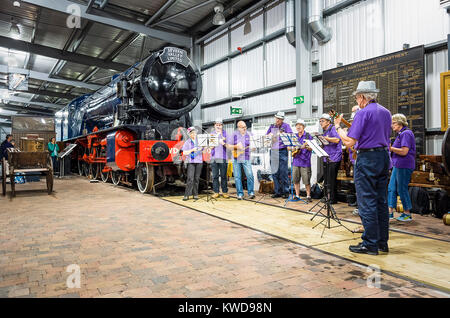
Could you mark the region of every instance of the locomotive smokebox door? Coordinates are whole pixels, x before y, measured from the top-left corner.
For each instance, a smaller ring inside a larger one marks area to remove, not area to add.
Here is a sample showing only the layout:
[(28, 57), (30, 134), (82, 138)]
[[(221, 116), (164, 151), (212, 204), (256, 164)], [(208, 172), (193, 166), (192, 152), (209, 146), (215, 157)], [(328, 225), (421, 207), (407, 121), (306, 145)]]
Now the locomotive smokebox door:
[(154, 118), (159, 119), (171, 120), (180, 118), (191, 111), (197, 104), (201, 97), (202, 91), (202, 86), (201, 75), (198, 69), (187, 56), (187, 52), (181, 49), (176, 48), (166, 47), (161, 53), (151, 55), (143, 64), (138, 72), (141, 76), (140, 85), (140, 90), (145, 98), (147, 104), (149, 108), (149, 112)]

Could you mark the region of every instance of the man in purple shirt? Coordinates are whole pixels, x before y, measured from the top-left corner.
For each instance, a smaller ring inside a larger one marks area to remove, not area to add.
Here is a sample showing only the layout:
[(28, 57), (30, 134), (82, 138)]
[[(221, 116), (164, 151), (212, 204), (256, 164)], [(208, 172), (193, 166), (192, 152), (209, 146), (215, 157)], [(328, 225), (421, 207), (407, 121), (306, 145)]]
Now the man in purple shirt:
[(373, 255), (378, 255), (379, 251), (388, 253), (389, 225), (389, 217), (387, 197), (387, 187), (390, 161), (388, 152), (390, 143), (391, 123), (391, 112), (376, 102), (379, 92), (374, 81), (363, 81), (358, 84), (357, 89), (354, 93), (357, 102), (361, 109), (355, 115), (353, 124), (347, 135), (340, 126), (342, 116), (335, 119), (335, 126), (345, 146), (352, 147), (358, 142), (355, 148), (358, 155), (355, 167), (355, 183), (359, 212), (364, 228), (362, 238), (363, 242), (349, 248), (351, 252)]
[(392, 116), (392, 128), (398, 135), (393, 144), (390, 148), (393, 167), (388, 189), (388, 201), (390, 216), (390, 218), (394, 218), (394, 211), (397, 206), (397, 195), (399, 195), (403, 206), (404, 213), (396, 219), (403, 222), (412, 221), (411, 211), (412, 205), (408, 189), (412, 174), (415, 168), (416, 145), (415, 141), (415, 137), (413, 133), (410, 129), (407, 129), (408, 123), (405, 115), (401, 114), (396, 114)]
[(217, 136), (219, 144), (219, 146), (212, 148), (211, 153), (211, 166), (213, 182), (213, 189), (214, 193), (212, 197), (218, 199), (220, 190), (219, 183), (219, 176), (220, 178), (220, 183), (222, 190), (222, 196), (225, 198), (229, 198), (228, 192), (227, 181), (227, 155), (226, 140), (227, 136), (226, 131), (223, 130), (223, 123), (222, 119), (216, 119), (214, 128), (211, 134)]
[(288, 155), (287, 146), (283, 144), (280, 135), (282, 133), (292, 133), (292, 130), (289, 124), (284, 123), (285, 116), (285, 112), (278, 112), (275, 116), (275, 123), (270, 126), (266, 134), (272, 137), (272, 146), (270, 154), (271, 166), (271, 170), (274, 183), (274, 189), (275, 193), (271, 198), (278, 198), (280, 197), (289, 198), (289, 187), (288, 164)]
[(233, 172), (237, 193), (238, 200), (242, 200), (244, 196), (244, 192), (242, 182), (242, 177), (241, 170), (243, 169), (247, 179), (247, 190), (249, 199), (255, 199), (254, 186), (254, 180), (252, 168), (250, 160), (250, 153), (251, 149), (250, 142), (253, 136), (247, 130), (246, 122), (240, 120), (237, 124), (238, 130), (227, 139), (227, 148), (233, 151)]
[(186, 201), (188, 200), (190, 195), (193, 195), (194, 201), (199, 199), (198, 195), (199, 181), (203, 163), (203, 152), (202, 148), (198, 146), (197, 135), (197, 131), (195, 127), (191, 127), (187, 130), (189, 137), (189, 139), (185, 141), (182, 148), (184, 160), (187, 162), (187, 178), (185, 194), (183, 200)]
[[(298, 119), (295, 126), (297, 131), (296, 135), (298, 140), (301, 145), (301, 149), (289, 149), (287, 150), (292, 150), (294, 158), (293, 161), (293, 175), (292, 177), (296, 194), (294, 201), (299, 201), (300, 197), (300, 181), (302, 180), (305, 185), (307, 194), (306, 202), (312, 202), (311, 195), (311, 188), (310, 184), (311, 174), (311, 159), (312, 149), (306, 144), (306, 140), (312, 140), (311, 135), (304, 130), (306, 125), (302, 119)], [(297, 150), (297, 153), (294, 151)]]
[(324, 180), (328, 187), (330, 203), (333, 204), (337, 204), (337, 177), (342, 158), (342, 143), (338, 133), (336, 131), (335, 127), (331, 123), (331, 117), (327, 114), (323, 114), (320, 118), (319, 122), (324, 132), (322, 137), (328, 144), (323, 147), (324, 151), (329, 155), (329, 158), (324, 158), (324, 168), (325, 172), (324, 176)]

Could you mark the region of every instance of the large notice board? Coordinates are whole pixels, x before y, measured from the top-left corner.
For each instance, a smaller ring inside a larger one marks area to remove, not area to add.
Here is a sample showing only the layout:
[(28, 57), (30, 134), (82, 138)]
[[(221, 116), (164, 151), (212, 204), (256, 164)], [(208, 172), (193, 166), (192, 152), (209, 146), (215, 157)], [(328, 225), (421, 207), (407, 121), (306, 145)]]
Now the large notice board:
[(424, 154), (425, 128), (425, 83), (424, 60), (424, 46), (414, 48), (390, 54), (323, 72), (323, 105), (325, 114), (332, 109), (342, 114), (348, 119), (351, 115), (351, 108), (357, 104), (352, 94), (356, 89), (359, 81), (375, 81), (379, 92), (377, 102), (390, 110), (392, 114), (401, 113), (407, 117), (409, 124), (409, 128), (413, 131), (416, 138), (416, 148), (418, 154)]

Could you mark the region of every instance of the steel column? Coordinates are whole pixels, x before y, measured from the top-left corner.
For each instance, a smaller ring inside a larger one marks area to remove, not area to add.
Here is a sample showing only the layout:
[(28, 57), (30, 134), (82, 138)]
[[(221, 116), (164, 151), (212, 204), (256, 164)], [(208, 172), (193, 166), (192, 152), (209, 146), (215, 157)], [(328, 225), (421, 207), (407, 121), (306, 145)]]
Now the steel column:
[(308, 22), (309, 9), (308, 6), (308, 0), (295, 0), (295, 31), (296, 53), (296, 96), (304, 96), (304, 103), (302, 104), (296, 105), (296, 112), (297, 118), (308, 118), (312, 117), (312, 73), (311, 50), (312, 37)]
[[(191, 115), (192, 121), (194, 126), (202, 127), (202, 113), (201, 106), (203, 102), (204, 98), (204, 96), (203, 91), (200, 99), (196, 107), (191, 111)], [(190, 52), (191, 58), (194, 64), (199, 68), (199, 65), (201, 65), (201, 45), (199, 45), (195, 44), (193, 40), (192, 46)]]

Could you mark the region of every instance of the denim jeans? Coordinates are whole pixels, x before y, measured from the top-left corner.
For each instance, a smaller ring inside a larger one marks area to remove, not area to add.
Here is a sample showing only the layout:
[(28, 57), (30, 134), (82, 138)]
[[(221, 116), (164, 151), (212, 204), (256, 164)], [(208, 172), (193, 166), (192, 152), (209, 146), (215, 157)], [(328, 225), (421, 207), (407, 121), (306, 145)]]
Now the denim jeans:
[(218, 194), (220, 189), (219, 184), (219, 176), (221, 180), (220, 184), (222, 189), (222, 193), (226, 193), (228, 192), (227, 181), (227, 168), (228, 164), (225, 160), (221, 160), (224, 162), (220, 162), (212, 161), (211, 164), (213, 183), (213, 191)]
[(387, 199), (387, 189), (389, 174), (389, 167), (390, 161), (388, 153), (385, 149), (380, 151), (368, 152), (359, 153), (355, 167), (355, 185), (357, 193), (357, 197), (359, 213), (364, 227), (364, 232), (362, 236), (363, 244), (366, 248), (372, 251), (378, 251), (378, 248), (387, 246), (389, 235), (389, 213)]
[(247, 179), (247, 187), (248, 195), (254, 195), (254, 179), (251, 165), (250, 160), (241, 161), (235, 160), (233, 160), (233, 171), (237, 193), (238, 196), (244, 196), (244, 192), (242, 184), (241, 167), (243, 168)]
[(53, 171), (54, 173), (59, 170), (57, 158), (57, 156), (51, 156), (53, 167)]
[(388, 188), (388, 203), (389, 207), (395, 209), (397, 206), (397, 195), (399, 195), (403, 206), (404, 211), (410, 211), (412, 207), (411, 199), (409, 193), (408, 188), (411, 178), (411, 176), (414, 170), (405, 168), (398, 168), (394, 167), (392, 171), (391, 177)]
[(271, 171), (274, 183), (274, 190), (275, 194), (281, 195), (289, 193), (289, 186), (290, 184), (288, 168), (288, 152), (286, 148), (285, 149), (277, 150), (272, 149), (270, 153), (271, 160), (270, 165), (271, 163)]

